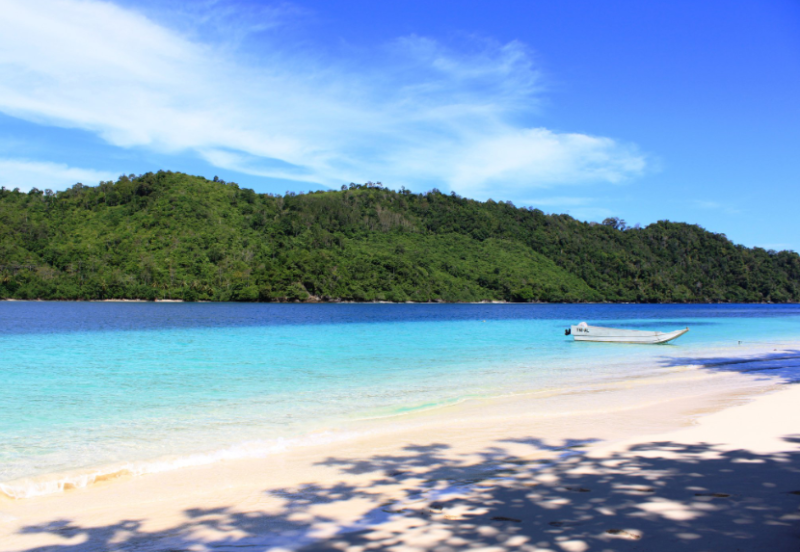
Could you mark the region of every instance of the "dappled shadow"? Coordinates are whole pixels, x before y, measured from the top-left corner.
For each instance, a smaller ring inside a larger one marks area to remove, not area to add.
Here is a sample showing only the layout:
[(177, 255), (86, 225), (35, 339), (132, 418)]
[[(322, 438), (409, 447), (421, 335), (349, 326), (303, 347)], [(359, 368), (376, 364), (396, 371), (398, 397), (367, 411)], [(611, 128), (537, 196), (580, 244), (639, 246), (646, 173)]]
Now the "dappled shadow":
[(271, 509), (226, 507), (186, 509), (183, 523), (160, 531), (146, 531), (141, 520), (129, 520), (101, 527), (81, 527), (66, 519), (21, 529), (24, 534), (44, 533), (61, 538), (62, 543), (38, 548), (14, 548), (28, 552), (65, 552), (119, 550), (154, 551), (273, 549), (283, 547), (307, 552), (329, 550), (401, 550), (404, 543), (412, 550), (450, 551), (489, 547), (493, 550), (609, 551), (614, 550), (722, 550), (727, 551), (796, 550), (800, 545), (800, 435), (788, 435), (789, 452), (761, 454), (746, 450), (725, 450), (711, 443), (688, 444), (669, 441), (651, 442), (595, 457), (578, 452), (587, 441), (546, 442), (534, 437), (513, 440), (514, 446), (527, 445), (530, 453), (511, 454), (501, 442), (476, 454), (460, 455), (441, 443), (407, 446), (398, 453), (362, 458), (327, 458), (322, 463), (337, 470), (336, 480), (265, 491), (263, 496), (272, 499)]
[(558, 444), (550, 444), (540, 438), (511, 438), (502, 440), (503, 443), (516, 443), (529, 445), (534, 447), (539, 450), (544, 450), (564, 452), (584, 448), (593, 443), (600, 441), (599, 439), (566, 439), (562, 442)]
[(772, 352), (754, 355), (745, 350), (739, 355), (732, 354), (718, 355), (704, 358), (675, 356), (663, 357), (658, 361), (660, 365), (666, 367), (672, 367), (692, 365), (700, 367), (705, 370), (719, 372), (733, 372), (746, 373), (758, 378), (760, 372), (763, 376), (785, 383), (800, 383), (800, 350), (794, 349), (783, 349)]

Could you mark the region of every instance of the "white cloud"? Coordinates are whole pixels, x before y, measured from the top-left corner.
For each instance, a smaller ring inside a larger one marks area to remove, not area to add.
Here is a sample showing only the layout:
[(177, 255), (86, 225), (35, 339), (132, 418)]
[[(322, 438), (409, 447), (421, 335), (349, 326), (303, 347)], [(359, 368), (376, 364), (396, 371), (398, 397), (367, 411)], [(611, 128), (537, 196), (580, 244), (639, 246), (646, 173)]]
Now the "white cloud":
[(559, 207), (572, 206), (584, 206), (594, 202), (593, 198), (573, 196), (558, 196), (554, 197), (546, 197), (531, 199), (525, 199), (522, 203), (533, 207), (546, 206), (555, 206)]
[(601, 222), (603, 220), (608, 217), (618, 216), (618, 213), (615, 214), (611, 209), (600, 207), (588, 207), (584, 208), (583, 207), (570, 210), (567, 213), (577, 220)]
[(465, 157), (457, 166), (454, 179), (465, 192), (474, 195), (509, 192), (518, 183), (532, 187), (598, 181), (618, 183), (635, 174), (639, 174), (644, 170), (645, 162), (641, 156), (609, 139), (577, 134), (558, 134), (542, 128), (515, 131), (510, 129), (500, 135), (477, 140), (467, 149)]
[(568, 214), (576, 219), (586, 221), (595, 221), (599, 222), (605, 219), (619, 214), (606, 207), (597, 205), (598, 198), (575, 196), (552, 196), (532, 199), (527, 199), (521, 202), (522, 205), (529, 205), (535, 208), (539, 208), (546, 212), (555, 213), (563, 213)]
[(110, 173), (88, 169), (73, 167), (63, 164), (14, 159), (0, 159), (0, 185), (9, 189), (18, 188), (22, 191), (26, 192), (35, 187), (43, 190), (48, 188), (55, 189), (61, 189), (79, 182), (89, 185), (94, 185), (101, 181), (112, 180), (117, 176)]
[(727, 214), (740, 214), (742, 210), (727, 203), (717, 201), (695, 200), (692, 203), (696, 208), (721, 211)]
[(0, 28), (0, 111), (35, 122), (93, 131), (110, 143), (122, 147), (144, 147), (163, 153), (192, 151), (218, 167), (259, 175), (336, 185), (352, 181), (380, 180), (392, 186), (415, 188), (439, 186), (477, 197), (492, 195), (517, 200), (528, 189), (589, 182), (619, 183), (644, 172), (647, 160), (635, 148), (605, 137), (560, 133), (521, 124), (537, 107), (541, 81), (525, 46), (515, 42), (504, 45), (473, 41), (468, 54), (447, 49), (433, 40), (411, 36), (390, 43), (378, 52), (362, 52), (360, 59), (337, 60), (269, 41), (269, 22), (259, 23), (264, 41), (256, 59), (236, 50), (235, 43), (202, 43), (119, 5), (91, 0), (4, 0)]

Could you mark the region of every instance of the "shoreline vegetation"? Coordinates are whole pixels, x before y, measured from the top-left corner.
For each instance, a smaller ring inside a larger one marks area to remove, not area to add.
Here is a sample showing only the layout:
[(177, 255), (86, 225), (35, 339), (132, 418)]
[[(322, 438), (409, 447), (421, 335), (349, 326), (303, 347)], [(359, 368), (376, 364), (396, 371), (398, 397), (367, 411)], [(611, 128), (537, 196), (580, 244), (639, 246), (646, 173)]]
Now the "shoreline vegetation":
[(91, 187), (78, 184), (62, 192), (0, 190), (0, 299), (39, 300), (170, 300), (174, 301), (464, 303), (480, 302), (655, 303), (800, 303), (800, 256), (794, 252), (747, 248), (695, 225), (662, 221), (641, 228), (612, 217), (598, 224), (491, 200), (481, 202), (433, 190), (422, 194), (387, 189), (379, 183), (351, 184), (339, 190), (282, 195), (260, 194), (232, 183), (159, 170), (139, 176), (129, 175)]

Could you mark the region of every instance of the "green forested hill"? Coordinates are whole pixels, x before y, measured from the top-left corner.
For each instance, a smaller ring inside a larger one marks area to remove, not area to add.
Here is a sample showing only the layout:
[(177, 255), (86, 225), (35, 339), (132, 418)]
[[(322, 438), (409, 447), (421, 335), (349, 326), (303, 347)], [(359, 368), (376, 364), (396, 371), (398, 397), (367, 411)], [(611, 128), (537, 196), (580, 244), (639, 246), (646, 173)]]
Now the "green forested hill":
[(61, 193), (0, 191), (0, 298), (89, 299), (117, 298), (264, 301), (307, 300), (471, 301), (490, 300), (522, 301), (775, 302), (800, 301), (800, 256), (792, 252), (774, 252), (734, 245), (724, 235), (711, 233), (695, 225), (662, 221), (643, 228), (627, 228), (616, 219), (600, 224), (582, 223), (566, 215), (546, 215), (537, 209), (517, 208), (510, 203), (480, 202), (434, 191), (423, 194), (390, 191), (377, 185), (350, 185), (347, 189), (286, 196), (261, 195), (228, 183), (166, 171), (122, 178), (93, 187), (77, 185)]

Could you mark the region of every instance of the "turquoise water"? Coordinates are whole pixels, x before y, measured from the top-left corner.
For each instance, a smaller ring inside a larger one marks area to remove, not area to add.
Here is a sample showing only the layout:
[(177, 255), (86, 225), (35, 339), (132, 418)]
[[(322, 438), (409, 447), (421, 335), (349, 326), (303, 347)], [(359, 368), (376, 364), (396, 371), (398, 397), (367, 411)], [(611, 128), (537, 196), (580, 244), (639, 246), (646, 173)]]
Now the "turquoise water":
[[(265, 453), (283, 448), (304, 435), (340, 431), (356, 420), (395, 416), (477, 397), (578, 387), (600, 381), (628, 378), (686, 363), (711, 347), (736, 346), (738, 340), (775, 343), (800, 339), (800, 306), (544, 305), (310, 305), (3, 302), (0, 311), (0, 483), (44, 475), (159, 458), (222, 457), (247, 450)], [(669, 346), (649, 346), (576, 343), (564, 336), (563, 328), (582, 320), (598, 325), (669, 330), (690, 326), (691, 332)]]

